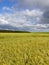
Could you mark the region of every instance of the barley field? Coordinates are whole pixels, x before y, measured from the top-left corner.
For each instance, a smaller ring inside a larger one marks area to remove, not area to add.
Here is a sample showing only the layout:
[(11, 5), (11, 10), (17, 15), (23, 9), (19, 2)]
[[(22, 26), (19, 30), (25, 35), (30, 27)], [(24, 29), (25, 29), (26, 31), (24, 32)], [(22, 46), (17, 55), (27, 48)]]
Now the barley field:
[(49, 33), (0, 33), (0, 65), (49, 65)]

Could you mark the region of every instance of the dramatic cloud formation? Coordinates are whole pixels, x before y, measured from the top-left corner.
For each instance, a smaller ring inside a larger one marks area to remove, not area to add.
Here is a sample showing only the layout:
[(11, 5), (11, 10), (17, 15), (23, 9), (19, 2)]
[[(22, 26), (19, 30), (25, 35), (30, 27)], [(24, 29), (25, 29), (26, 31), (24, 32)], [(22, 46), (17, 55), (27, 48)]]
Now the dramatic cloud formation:
[[(18, 30), (28, 30), (28, 31), (32, 31), (32, 30), (34, 31), (38, 29), (46, 29), (47, 27), (46, 25), (38, 24), (39, 21), (40, 21), (41, 18), (43, 13), (44, 13), (41, 11), (40, 10), (32, 10), (31, 11), (27, 9), (27, 10), (24, 11), (17, 11), (15, 13), (11, 13), (11, 14), (8, 13), (8, 14), (4, 14), (4, 15), (2, 15), (0, 14), (0, 22), (2, 18), (2, 25), (4, 23), (4, 25), (2, 26), (0, 25), (0, 27), (5, 28), (5, 29), (12, 29), (13, 28), (14, 30), (17, 30), (18, 29)], [(36, 23), (38, 23), (36, 24)], [(7, 8), (8, 9), (8, 8)], [(5, 25), (6, 24), (6, 25)], [(4, 26), (5, 26), (5, 27)], [(9, 26), (9, 27), (8, 27)]]
[[(3, 12), (0, 14), (0, 28), (1, 28), (4, 29), (2, 28), (7, 29), (18, 30), (22, 30), (35, 31), (49, 31), (49, 0), (11, 0), (13, 1), (9, 0), (5, 1), (6, 0), (3, 0), (0, 2), (7, 3), (6, 5), (4, 4), (2, 5), (5, 5), (1, 7), (3, 8), (1, 8)], [(6, 2), (3, 2), (4, 1)]]

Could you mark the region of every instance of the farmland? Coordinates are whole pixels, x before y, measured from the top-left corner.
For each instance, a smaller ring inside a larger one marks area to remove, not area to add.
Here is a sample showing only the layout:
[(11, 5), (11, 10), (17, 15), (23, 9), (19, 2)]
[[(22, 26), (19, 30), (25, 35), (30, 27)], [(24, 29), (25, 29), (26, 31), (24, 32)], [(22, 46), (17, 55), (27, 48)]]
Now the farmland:
[(0, 65), (49, 65), (49, 33), (0, 33)]

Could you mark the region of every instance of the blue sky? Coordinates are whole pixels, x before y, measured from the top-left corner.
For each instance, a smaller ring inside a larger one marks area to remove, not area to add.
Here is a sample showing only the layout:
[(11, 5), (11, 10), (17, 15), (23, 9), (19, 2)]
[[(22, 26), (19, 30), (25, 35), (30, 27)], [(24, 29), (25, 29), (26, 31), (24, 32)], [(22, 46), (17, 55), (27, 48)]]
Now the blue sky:
[(0, 29), (5, 29), (10, 30), (8, 29), (13, 30), (20, 30), (33, 31), (47, 31), (48, 33), (49, 29), (49, 0), (0, 0)]
[(1, 9), (4, 7), (12, 7), (13, 5), (13, 3), (12, 3), (7, 0), (4, 0), (0, 2), (0, 13), (1, 13), (5, 12)]

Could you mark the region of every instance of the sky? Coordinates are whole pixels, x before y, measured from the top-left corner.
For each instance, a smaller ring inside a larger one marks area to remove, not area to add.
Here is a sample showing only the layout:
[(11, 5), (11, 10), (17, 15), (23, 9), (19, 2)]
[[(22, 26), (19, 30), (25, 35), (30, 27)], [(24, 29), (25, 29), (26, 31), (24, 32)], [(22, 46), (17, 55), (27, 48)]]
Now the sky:
[(20, 30), (27, 31), (40, 32), (49, 32), (49, 0), (0, 0), (0, 29), (7, 30)]

